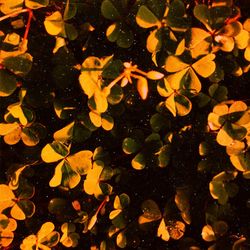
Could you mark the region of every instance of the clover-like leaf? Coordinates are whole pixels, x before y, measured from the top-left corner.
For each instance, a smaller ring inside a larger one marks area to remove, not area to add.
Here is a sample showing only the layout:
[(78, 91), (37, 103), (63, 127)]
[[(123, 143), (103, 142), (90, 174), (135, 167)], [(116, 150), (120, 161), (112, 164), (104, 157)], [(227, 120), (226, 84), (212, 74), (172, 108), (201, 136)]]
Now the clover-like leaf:
[(47, 32), (51, 35), (55, 36), (61, 34), (59, 33), (63, 32), (64, 27), (64, 23), (63, 18), (60, 12), (58, 10), (51, 15), (45, 18), (44, 24)]
[(17, 227), (17, 223), (16, 222), (13, 218), (9, 218), (5, 215), (4, 214), (0, 214), (0, 246), (6, 248), (4, 247), (8, 247), (12, 242), (14, 238), (14, 232), (12, 231), (15, 231)]
[(69, 150), (64, 144), (60, 142), (55, 141), (51, 143), (46, 145), (42, 150), (41, 155), (42, 160), (47, 163), (57, 162), (58, 161), (62, 159), (68, 155), (69, 151)]
[(68, 247), (73, 247), (73, 248), (77, 246), (78, 244), (78, 240), (80, 239), (80, 235), (74, 231), (76, 230), (75, 224), (66, 222), (61, 226), (61, 230), (63, 234), (60, 240), (60, 241), (64, 246), (70, 248)]
[(50, 249), (57, 245), (60, 239), (60, 234), (56, 231), (54, 231), (55, 227), (53, 223), (51, 222), (47, 222), (43, 224), (40, 229), (35, 236), (34, 234), (33, 234), (27, 237), (23, 240), (21, 246), (20, 244), (20, 249), (22, 250), (26, 250), (35, 248), (39, 250), (45, 249), (52, 250)]

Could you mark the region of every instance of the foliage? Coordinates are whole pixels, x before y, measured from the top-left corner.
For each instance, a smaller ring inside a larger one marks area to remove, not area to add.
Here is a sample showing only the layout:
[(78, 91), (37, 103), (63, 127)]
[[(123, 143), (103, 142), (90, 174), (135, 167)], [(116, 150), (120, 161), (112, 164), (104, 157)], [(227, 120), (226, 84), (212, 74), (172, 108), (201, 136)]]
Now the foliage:
[(98, 249), (102, 250), (125, 249), (250, 249), (249, 189), (250, 169), (250, 110), (248, 93), (250, 61), (250, 29), (249, 4), (244, 0), (123, 0), (119, 1), (111, 0), (0, 0), (0, 166), (0, 249)]

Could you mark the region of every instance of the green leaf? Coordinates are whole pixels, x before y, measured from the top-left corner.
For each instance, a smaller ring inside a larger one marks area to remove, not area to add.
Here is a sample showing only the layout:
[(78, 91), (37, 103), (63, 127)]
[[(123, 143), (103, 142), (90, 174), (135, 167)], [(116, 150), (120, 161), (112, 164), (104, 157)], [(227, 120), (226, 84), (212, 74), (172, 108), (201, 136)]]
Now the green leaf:
[[(142, 203), (141, 207), (143, 214), (142, 216), (147, 219), (151, 221), (155, 221), (160, 219), (162, 216), (161, 212), (158, 206), (155, 201), (148, 199), (150, 200), (146, 200)], [(140, 221), (139, 219), (139, 222), (141, 225)]]
[(195, 17), (206, 26), (206, 28), (210, 29), (209, 25), (208, 24), (208, 23), (210, 19), (208, 7), (204, 4), (198, 4), (200, 5), (196, 5), (193, 10), (194, 14)]
[(138, 143), (135, 139), (131, 138), (130, 139), (129, 137), (124, 139), (122, 144), (122, 148), (124, 152), (124, 153), (128, 154), (132, 154), (137, 152), (140, 148), (141, 147), (140, 143)]
[(24, 76), (31, 70), (32, 64), (32, 57), (30, 54), (26, 53), (21, 55), (13, 57), (8, 57), (4, 58), (3, 63), (4, 66), (8, 69), (15, 74), (19, 76)]
[(110, 94), (109, 94), (107, 99), (108, 101), (108, 103), (112, 104), (110, 105), (115, 105), (121, 102), (123, 98), (124, 94), (123, 93), (122, 87), (121, 89), (120, 85), (115, 85), (115, 86), (111, 88)]
[(64, 12), (63, 18), (65, 21), (70, 19), (74, 17), (75, 16), (77, 12), (77, 8), (75, 3), (73, 2), (71, 1), (73, 0), (67, 0), (66, 5)]
[(11, 74), (4, 70), (0, 70), (0, 97), (5, 97), (10, 95), (16, 90), (17, 86), (17, 80), (15, 76)]
[(160, 26), (161, 23), (152, 11), (148, 9), (148, 7), (144, 5), (141, 5), (136, 15), (136, 21), (139, 26), (143, 28), (150, 28), (156, 26)]
[(121, 18), (121, 16), (119, 12), (112, 1), (110, 0), (104, 0), (101, 5), (101, 12), (104, 17), (111, 20), (117, 20)]
[(152, 116), (151, 115), (150, 122), (151, 128), (156, 132), (158, 132), (162, 130), (167, 129), (170, 127), (170, 121), (167, 119), (168, 118), (158, 113), (157, 113)]
[(65, 29), (66, 37), (70, 40), (75, 40), (78, 36), (78, 32), (74, 25), (73, 24), (65, 23), (64, 27)]
[(228, 194), (225, 188), (225, 184), (221, 181), (211, 181), (209, 184), (209, 189), (211, 194), (214, 199), (218, 199), (218, 202), (223, 205), (227, 203), (229, 196), (228, 198)]

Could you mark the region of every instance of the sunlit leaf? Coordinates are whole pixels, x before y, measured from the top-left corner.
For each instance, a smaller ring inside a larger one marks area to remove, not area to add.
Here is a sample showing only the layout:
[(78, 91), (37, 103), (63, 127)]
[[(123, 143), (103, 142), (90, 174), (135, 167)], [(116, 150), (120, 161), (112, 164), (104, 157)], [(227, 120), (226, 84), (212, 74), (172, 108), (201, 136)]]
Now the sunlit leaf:
[(192, 68), (201, 76), (205, 78), (210, 76), (214, 71), (216, 66), (215, 62), (213, 60), (215, 59), (215, 55), (213, 54), (209, 54), (203, 57), (199, 60), (192, 64)]
[(6, 209), (6, 208), (11, 207), (15, 204), (14, 199), (16, 198), (13, 192), (10, 188), (10, 187), (4, 184), (0, 184), (0, 194), (1, 192), (0, 199), (0, 212), (1, 212)]
[(165, 241), (169, 241), (170, 237), (169, 233), (166, 226), (164, 218), (162, 218), (159, 226), (157, 232), (157, 236), (161, 238), (161, 239)]
[(209, 225), (207, 225), (203, 227), (202, 230), (202, 234), (201, 232), (202, 237), (204, 240), (209, 242), (211, 241), (215, 241), (216, 239), (215, 234), (211, 226)]
[(139, 94), (143, 101), (144, 100), (147, 98), (148, 92), (148, 84), (147, 79), (143, 77), (139, 77), (137, 81), (137, 90)]
[(45, 18), (44, 24), (47, 32), (51, 35), (53, 35), (55, 36), (62, 32), (64, 28), (64, 25), (63, 18), (60, 12), (58, 10), (51, 15)]
[(51, 143), (46, 145), (42, 150), (41, 155), (42, 160), (47, 163), (57, 162), (58, 161), (62, 159), (67, 155), (69, 150), (68, 149), (64, 144), (60, 142), (55, 141)]

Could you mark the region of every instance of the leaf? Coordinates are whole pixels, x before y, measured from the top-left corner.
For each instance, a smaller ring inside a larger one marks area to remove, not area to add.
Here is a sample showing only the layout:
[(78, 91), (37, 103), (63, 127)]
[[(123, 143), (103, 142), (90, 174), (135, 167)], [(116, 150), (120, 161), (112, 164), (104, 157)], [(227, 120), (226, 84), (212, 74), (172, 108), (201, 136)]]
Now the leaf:
[(143, 5), (141, 5), (136, 15), (136, 21), (139, 26), (143, 28), (150, 28), (156, 26), (160, 26), (160, 22), (153, 12), (150, 10), (149, 10), (147, 6)]
[(248, 152), (245, 153), (243, 152), (238, 155), (232, 155), (230, 156), (230, 160), (234, 167), (238, 170), (243, 172), (248, 171), (250, 170), (250, 153)]
[(104, 0), (101, 5), (101, 12), (104, 17), (111, 20), (117, 20), (121, 18), (121, 16), (119, 12), (115, 6), (112, 2), (113, 1), (108, 0)]
[(51, 35), (55, 36), (60, 34), (63, 31), (64, 27), (64, 23), (63, 18), (60, 12), (58, 10), (51, 15), (45, 18), (44, 24), (45, 26), (46, 31)]
[(189, 68), (189, 64), (186, 63), (181, 60), (176, 56), (171, 55), (167, 57), (165, 64), (165, 70), (171, 73), (171, 72), (175, 72), (180, 71), (187, 68), (188, 66)]
[(48, 6), (49, 2), (49, 0), (25, 0), (25, 4), (27, 8), (34, 9), (36, 9)]
[(72, 122), (61, 129), (55, 132), (53, 136), (54, 140), (57, 141), (64, 143), (72, 139), (73, 133), (75, 122)]
[(139, 153), (132, 159), (131, 163), (132, 167), (137, 170), (141, 170), (145, 168), (146, 164), (145, 157), (143, 153)]
[(33, 59), (31, 55), (27, 53), (12, 57), (5, 57), (3, 61), (3, 65), (9, 70), (14, 73), (14, 74), (22, 77), (29, 73), (29, 72), (31, 69), (32, 65), (32, 61)]
[(0, 123), (0, 135), (3, 136), (8, 134), (14, 131), (19, 128), (19, 124), (15, 122), (16, 123)]
[(122, 148), (124, 152), (124, 153), (129, 154), (131, 154), (137, 152), (140, 148), (141, 146), (135, 139), (131, 138), (127, 137), (129, 138), (126, 138), (124, 139), (122, 144)]
[(99, 185), (99, 182), (100, 176), (103, 170), (104, 166), (103, 162), (99, 161), (96, 161), (93, 163), (93, 167), (90, 169), (84, 182), (84, 190), (87, 194), (92, 195), (93, 195), (94, 193), (95, 197), (97, 197), (102, 194), (102, 191)]
[(66, 5), (64, 12), (63, 18), (65, 21), (70, 19), (74, 17), (75, 16), (77, 12), (77, 8), (75, 3), (73, 2), (71, 1), (73, 0), (67, 0)]
[(192, 68), (201, 76), (205, 78), (209, 77), (215, 70), (216, 66), (215, 62), (213, 60), (215, 59), (215, 55), (213, 54), (209, 54), (196, 61), (193, 65), (192, 63)]
[(91, 169), (92, 165), (92, 158), (93, 154), (91, 151), (87, 150), (83, 150), (67, 157), (66, 159), (70, 165), (71, 168), (75, 171), (81, 175), (87, 174), (90, 169)]
[(46, 145), (42, 150), (41, 155), (42, 160), (47, 163), (57, 162), (58, 161), (62, 159), (68, 154), (69, 150), (64, 144), (60, 142), (55, 141), (51, 143)]
[(148, 78), (152, 80), (158, 80), (163, 78), (164, 76), (165, 75), (157, 71), (150, 71), (146, 73), (148, 74), (146, 75), (147, 77)]
[(201, 232), (202, 237), (204, 240), (209, 242), (217, 240), (216, 239), (215, 234), (211, 226), (209, 225), (207, 225), (203, 227), (202, 230), (202, 234)]
[(23, 3), (24, 0), (10, 0), (6, 1), (1, 1), (0, 10), (3, 14), (8, 14), (14, 11), (16, 11), (22, 9)]
[[(161, 212), (158, 206), (154, 201), (149, 199), (150, 200), (145, 200), (142, 204), (141, 208), (143, 212), (143, 214), (142, 216), (151, 221), (156, 221), (162, 218)], [(139, 222), (140, 224), (140, 219)]]
[(218, 199), (218, 202), (223, 205), (227, 203), (228, 198), (228, 194), (225, 188), (225, 184), (221, 181), (211, 181), (209, 184), (209, 188), (211, 196), (215, 199)]
[(148, 93), (148, 84), (147, 79), (143, 77), (139, 77), (137, 81), (137, 90), (139, 94), (142, 99), (142, 100), (146, 100)]
[(157, 232), (157, 236), (161, 238), (161, 239), (165, 241), (169, 241), (170, 237), (169, 233), (166, 226), (164, 218), (162, 218), (159, 226)]
[(192, 108), (192, 104), (191, 102), (186, 96), (182, 95), (176, 95), (174, 98), (177, 114), (180, 116), (184, 116), (188, 114), (190, 113), (188, 112), (190, 112)]
[(115, 85), (115, 86), (111, 88), (110, 94), (109, 94), (107, 99), (108, 101), (108, 103), (112, 104), (110, 105), (115, 105), (121, 102), (123, 98), (124, 94), (123, 93), (122, 87), (121, 89), (120, 85)]
[(102, 114), (101, 119), (101, 123), (102, 123), (101, 125), (104, 130), (108, 131), (112, 130), (114, 125), (114, 121), (112, 117), (106, 114)]
[(6, 71), (4, 70), (0, 70), (0, 97), (5, 97), (10, 95), (16, 90), (17, 86), (17, 81), (16, 77), (10, 74)]
[(0, 213), (4, 210), (9, 207), (11, 207), (15, 204), (14, 199), (16, 198), (13, 192), (10, 188), (10, 187), (4, 184), (0, 184), (0, 194), (1, 192), (0, 199)]
[(195, 6), (193, 10), (194, 15), (199, 21), (203, 23), (208, 30), (210, 30), (210, 28), (208, 24), (210, 20), (209, 12), (208, 7), (204, 4), (199, 4)]
[(123, 230), (122, 232), (119, 233), (116, 238), (116, 243), (119, 248), (125, 248), (127, 245), (127, 239), (125, 234)]
[(35, 207), (34, 203), (29, 200), (20, 200), (13, 206), (10, 212), (12, 217), (18, 220), (26, 220), (24, 219), (28, 218), (32, 217), (35, 212)]
[(93, 126), (100, 127), (102, 124), (102, 120), (101, 115), (95, 112), (91, 111), (90, 113), (89, 111), (89, 115), (91, 122), (95, 125)]

